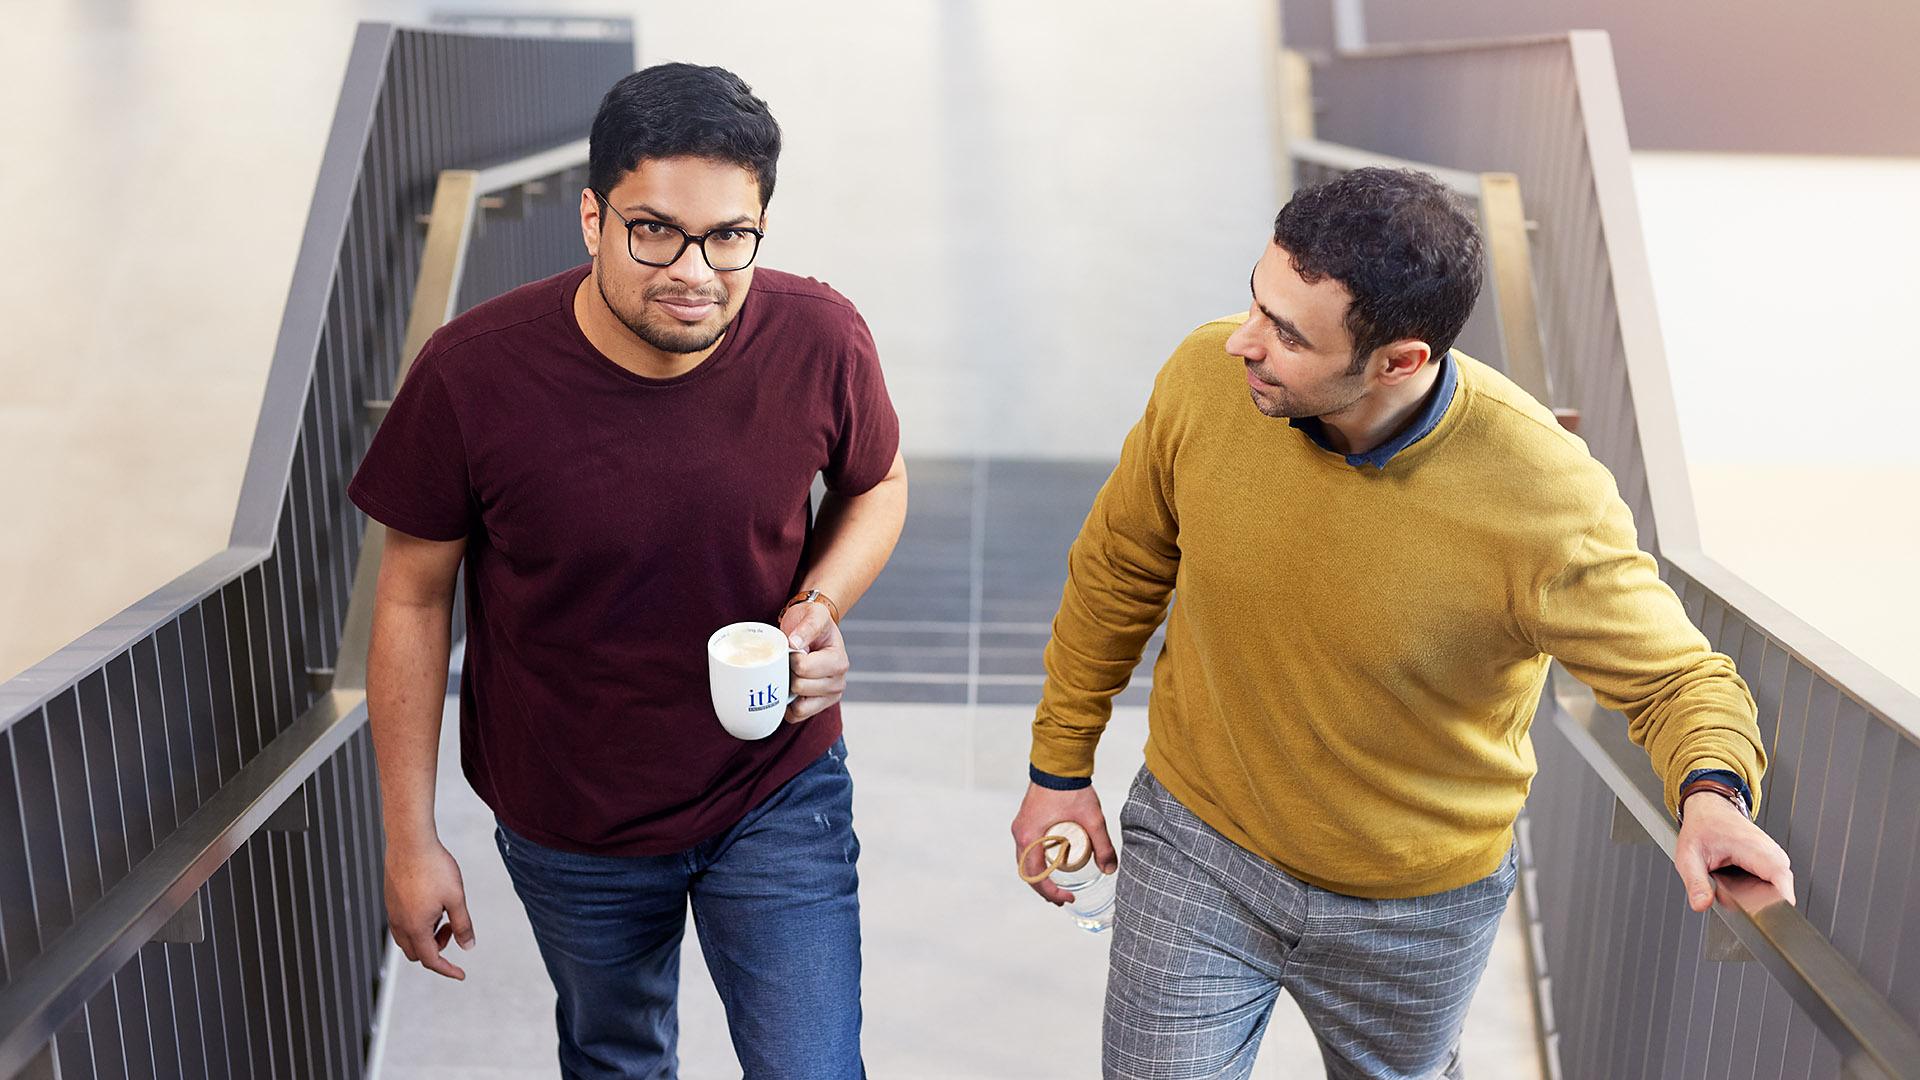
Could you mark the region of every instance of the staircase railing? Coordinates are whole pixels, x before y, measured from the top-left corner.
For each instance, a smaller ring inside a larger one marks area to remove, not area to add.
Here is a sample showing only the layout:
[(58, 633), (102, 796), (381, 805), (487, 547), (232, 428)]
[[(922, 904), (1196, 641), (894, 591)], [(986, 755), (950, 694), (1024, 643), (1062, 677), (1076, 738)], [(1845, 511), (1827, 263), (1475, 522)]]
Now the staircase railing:
[(377, 1035), (386, 955), (376, 777), (364, 722), (364, 660), (381, 536), (345, 499), (345, 486), (408, 359), (440, 321), (498, 289), (562, 269), (583, 256), (566, 225), (575, 219), (585, 132), (604, 88), (634, 66), (632, 40), (505, 38), (364, 24), (355, 39), (285, 311), (228, 548), (0, 688), (0, 1077), (361, 1077)]

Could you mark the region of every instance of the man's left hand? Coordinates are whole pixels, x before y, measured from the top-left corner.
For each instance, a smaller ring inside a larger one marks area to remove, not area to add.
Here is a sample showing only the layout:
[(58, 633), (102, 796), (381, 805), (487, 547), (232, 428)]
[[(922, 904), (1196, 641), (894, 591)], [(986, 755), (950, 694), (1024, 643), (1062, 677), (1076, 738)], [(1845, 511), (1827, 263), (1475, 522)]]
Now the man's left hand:
[(1686, 799), (1675, 851), (1675, 865), (1686, 889), (1691, 909), (1702, 913), (1712, 906), (1715, 894), (1710, 872), (1725, 867), (1736, 867), (1777, 886), (1790, 904), (1795, 902), (1791, 865), (1788, 855), (1766, 832), (1746, 817), (1732, 802), (1713, 792), (1697, 791)]
[(826, 606), (816, 602), (805, 602), (789, 607), (781, 617), (780, 626), (794, 648), (807, 650), (790, 656), (794, 699), (787, 709), (785, 718), (788, 723), (801, 722), (840, 702), (844, 693), (850, 664), (843, 637)]

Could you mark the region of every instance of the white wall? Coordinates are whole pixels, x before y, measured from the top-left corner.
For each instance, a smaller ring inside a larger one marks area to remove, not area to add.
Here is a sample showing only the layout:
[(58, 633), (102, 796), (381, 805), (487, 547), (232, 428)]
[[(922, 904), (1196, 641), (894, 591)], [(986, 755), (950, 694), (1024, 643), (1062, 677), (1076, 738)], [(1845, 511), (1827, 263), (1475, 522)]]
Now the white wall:
[[(814, 5), (726, 1), (635, 7), (645, 63), (677, 58), (733, 66), (769, 100), (788, 135), (765, 262), (829, 280), (863, 307), (877, 336), (911, 453), (1089, 457), (1114, 454), (1169, 348), (1193, 325), (1244, 304), (1244, 279), (1275, 209), (1261, 74), (1266, 29), (1256, 0), (1209, 0), (1172, 9), (1139, 0), (1034, 4), (1002, 0)], [(356, 18), (420, 20), (432, 6), (406, 0), (261, 5), (233, 0), (133, 0), (121, 4), (10, 4), (0, 48), (0, 442), (0, 678), (8, 677), (224, 545), (287, 285)], [(452, 5), (526, 11), (525, 0)]]
[(1920, 635), (1911, 622), (1920, 604), (1920, 445), (1912, 416), (1920, 393), (1920, 339), (1908, 326), (1920, 285), (1920, 201), (1920, 160), (1640, 153), (1635, 158), (1636, 186), (1705, 550), (1804, 619), (1911, 689), (1920, 690)]
[[(1244, 277), (1274, 210), (1262, 86), (1263, 9), (1251, 0), (1215, 0), (1168, 9), (1151, 3), (853, 2), (824, 7), (737, 1), (637, 9), (645, 61), (688, 59), (734, 66), (768, 98), (789, 134), (766, 261), (829, 280), (861, 304), (876, 331), (911, 453), (1097, 457), (1113, 453), (1168, 348), (1193, 324), (1243, 303)], [(259, 4), (143, 0), (116, 5), (14, 4), (0, 48), (0, 440), (0, 679), (9, 676), (224, 545), (280, 311), (355, 18), (420, 18), (428, 5), (406, 2)], [(1907, 433), (1920, 378), (1916, 343), (1898, 320), (1920, 283), (1906, 255), (1920, 242), (1920, 162), (1641, 155), (1637, 166), (1643, 214), (1706, 541), (1716, 554), (1888, 671), (1920, 686), (1920, 650), (1887, 613), (1920, 609), (1912, 537), (1920, 534), (1920, 443)]]

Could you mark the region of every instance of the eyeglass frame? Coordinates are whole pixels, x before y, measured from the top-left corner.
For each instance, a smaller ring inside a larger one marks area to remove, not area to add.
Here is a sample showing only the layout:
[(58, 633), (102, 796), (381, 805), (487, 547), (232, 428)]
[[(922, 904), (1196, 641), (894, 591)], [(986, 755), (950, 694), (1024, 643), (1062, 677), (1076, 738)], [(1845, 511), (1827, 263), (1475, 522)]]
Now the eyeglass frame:
[[(672, 223), (646, 218), (630, 220), (613, 206), (608, 196), (597, 189), (589, 188), (600, 201), (602, 207), (613, 214), (622, 224), (627, 234), (629, 256), (638, 264), (655, 268), (664, 268), (672, 266), (679, 261), (689, 246), (698, 246), (704, 263), (715, 273), (737, 272), (752, 266), (765, 233), (760, 229), (748, 226), (732, 225), (717, 227), (699, 235), (695, 235)], [(655, 225), (671, 229), (681, 235), (683, 241), (674, 256), (665, 262), (654, 262), (642, 259), (634, 251), (632, 240), (632, 229), (639, 224)], [(708, 238), (721, 231), (750, 233), (755, 239), (754, 251), (743, 265), (723, 270), (714, 266), (705, 245)]]

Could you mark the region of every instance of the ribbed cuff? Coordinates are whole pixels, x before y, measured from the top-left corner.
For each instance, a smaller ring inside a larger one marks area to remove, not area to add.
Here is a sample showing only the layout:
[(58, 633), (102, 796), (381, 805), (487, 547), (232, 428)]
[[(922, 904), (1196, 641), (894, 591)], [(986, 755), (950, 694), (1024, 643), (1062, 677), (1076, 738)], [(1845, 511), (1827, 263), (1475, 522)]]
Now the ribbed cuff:
[(1091, 777), (1065, 777), (1045, 772), (1030, 764), (1029, 771), (1030, 780), (1037, 785), (1054, 790), (1075, 790), (1091, 786)]

